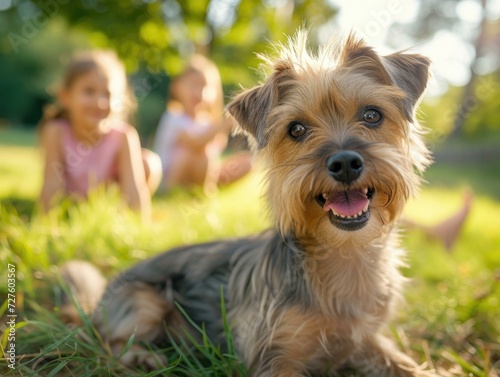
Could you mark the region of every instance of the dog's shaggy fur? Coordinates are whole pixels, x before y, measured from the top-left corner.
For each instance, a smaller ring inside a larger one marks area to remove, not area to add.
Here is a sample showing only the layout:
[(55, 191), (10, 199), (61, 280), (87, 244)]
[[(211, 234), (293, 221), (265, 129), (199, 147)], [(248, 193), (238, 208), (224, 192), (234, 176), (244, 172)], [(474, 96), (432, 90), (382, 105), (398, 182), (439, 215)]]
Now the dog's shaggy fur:
[[(415, 194), (420, 184), (420, 174), (429, 163), (429, 153), (421, 139), (421, 129), (415, 118), (415, 108), (427, 84), (429, 60), (421, 55), (398, 53), (382, 57), (351, 35), (342, 43), (331, 43), (313, 54), (307, 49), (307, 33), (301, 31), (285, 46), (279, 46), (278, 58), (265, 58), (272, 72), (264, 83), (240, 94), (228, 106), (228, 111), (251, 138), (268, 165), (268, 200), (276, 227), (257, 236), (177, 248), (140, 263), (122, 274), (108, 286), (94, 314), (94, 324), (118, 355), (132, 333), (137, 341), (164, 344), (171, 337), (183, 336), (180, 327), (190, 327), (173, 302), (179, 303), (193, 321), (205, 326), (208, 336), (215, 342), (223, 342), (220, 300), (221, 286), (238, 353), (253, 377), (280, 377), (328, 375), (345, 366), (355, 367), (367, 376), (430, 376), (430, 372), (422, 371), (415, 362), (395, 348), (381, 333), (391, 316), (400, 293), (403, 279), (398, 270), (403, 253), (398, 247), (395, 225), (408, 198)], [(154, 365), (159, 360), (133, 346), (121, 359), (126, 364)]]

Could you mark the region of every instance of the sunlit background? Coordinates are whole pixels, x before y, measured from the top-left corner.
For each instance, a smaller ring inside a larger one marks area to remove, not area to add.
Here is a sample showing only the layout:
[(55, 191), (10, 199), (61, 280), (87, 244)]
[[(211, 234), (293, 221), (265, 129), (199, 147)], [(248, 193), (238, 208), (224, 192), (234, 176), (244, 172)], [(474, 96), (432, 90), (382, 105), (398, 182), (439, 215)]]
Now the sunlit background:
[[(259, 65), (254, 53), (269, 50), (268, 41), (282, 40), (302, 25), (310, 27), (317, 41), (322, 42), (334, 35), (343, 35), (353, 30), (382, 53), (411, 48), (428, 56), (433, 60), (433, 78), (428, 91), (429, 103), (435, 103), (452, 89), (475, 83), (477, 77), (490, 77), (500, 66), (500, 0), (376, 0), (372, 1), (310, 0), (270, 0), (128, 1), (116, 2), (97, 0), (68, 1), (64, 0), (29, 1), (15, 0), (0, 0), (0, 93), (5, 100), (0, 101), (0, 122), (4, 125), (30, 127), (38, 121), (42, 105), (50, 101), (59, 71), (71, 52), (77, 49), (95, 47), (116, 49), (126, 63), (139, 99), (138, 127), (144, 137), (150, 136), (163, 106), (166, 83), (170, 75), (178, 73), (183, 61), (196, 50), (208, 55), (219, 65), (228, 96), (239, 86), (248, 87), (259, 79), (254, 69)], [(429, 119), (428, 124), (440, 134), (450, 132), (453, 120)], [(498, 90), (498, 80), (492, 79), (482, 83), (487, 93)], [(479, 127), (478, 120), (472, 119), (470, 129)], [(448, 96), (460, 96), (457, 88)], [(455, 103), (460, 107), (460, 98), (454, 98)]]
[[(214, 198), (178, 193), (153, 197), (153, 221), (146, 226), (122, 209), (116, 197), (98, 192), (89, 202), (76, 206), (61, 205), (49, 217), (36, 210), (42, 179), (42, 156), (37, 140), (37, 127), (44, 106), (52, 101), (62, 69), (74, 51), (95, 48), (114, 49), (126, 65), (139, 107), (134, 121), (144, 146), (149, 148), (165, 105), (168, 83), (195, 51), (211, 58), (221, 70), (226, 103), (237, 92), (262, 80), (257, 53), (272, 53), (270, 41), (283, 41), (303, 25), (311, 30), (311, 48), (333, 36), (344, 36), (353, 30), (383, 54), (408, 49), (431, 57), (433, 77), (417, 116), (429, 131), (425, 136), (436, 161), (425, 174), (426, 184), (416, 200), (410, 203), (404, 215), (422, 224), (420, 230), (438, 224), (461, 209), (466, 192), (474, 192), (473, 207), (452, 249), (416, 230), (403, 233), (402, 242), (409, 251), (409, 268), (403, 272), (413, 279), (406, 292), (408, 306), (400, 311), (391, 329), (399, 347), (420, 362), (437, 368), (441, 377), (498, 377), (500, 373), (500, 71), (500, 0), (108, 0), (0, 0), (0, 264), (0, 304), (4, 301), (7, 262), (17, 264), (18, 303), (27, 319), (44, 318), (38, 322), (23, 322), (25, 332), (19, 347), (21, 375), (32, 375), (32, 369), (42, 369), (48, 375), (142, 375), (122, 371), (114, 363), (109, 369), (98, 342), (93, 347), (63, 326), (52, 326), (53, 298), (49, 283), (55, 266), (71, 258), (90, 260), (108, 275), (174, 245), (245, 235), (260, 231), (271, 225), (258, 186), (264, 175), (259, 169), (233, 186), (222, 189)], [(214, 368), (201, 375), (237, 375)], [(36, 311), (41, 301), (49, 311)], [(1, 335), (3, 328), (0, 321), (0, 346), (5, 343)], [(0, 306), (0, 320), (6, 308)], [(42, 350), (45, 356), (33, 359)], [(5, 375), (0, 362), (0, 375)]]
[[(332, 4), (339, 8), (339, 14), (331, 21), (335, 28), (355, 30), (374, 46), (378, 47), (381, 51), (390, 51), (409, 48), (432, 58), (435, 81), (429, 87), (428, 96), (439, 96), (444, 94), (450, 86), (462, 86), (467, 84), (471, 77), (470, 68), (473, 63), (475, 71), (482, 75), (494, 72), (500, 65), (498, 26), (494, 26), (500, 15), (500, 0), (491, 0), (486, 5), (474, 0), (436, 2), (412, 0), (403, 1), (379, 0), (367, 2), (358, 1), (346, 2), (331, 0)], [(476, 62), (475, 42), (478, 36), (484, 18), (488, 34)]]

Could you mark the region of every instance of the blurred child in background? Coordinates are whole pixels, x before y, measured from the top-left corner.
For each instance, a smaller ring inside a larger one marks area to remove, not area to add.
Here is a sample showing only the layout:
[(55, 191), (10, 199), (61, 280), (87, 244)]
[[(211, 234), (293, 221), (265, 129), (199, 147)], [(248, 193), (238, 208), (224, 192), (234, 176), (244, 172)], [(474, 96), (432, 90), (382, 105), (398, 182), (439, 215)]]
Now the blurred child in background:
[(54, 199), (59, 193), (78, 198), (86, 198), (92, 189), (101, 185), (117, 184), (125, 201), (131, 209), (138, 211), (145, 218), (149, 218), (151, 209), (151, 195), (156, 189), (161, 179), (161, 161), (153, 152), (141, 149), (138, 132), (126, 121), (135, 106), (135, 100), (129, 87), (124, 66), (112, 51), (91, 51), (76, 55), (69, 64), (63, 76), (62, 85), (57, 94), (58, 104), (46, 109), (41, 125), (41, 143), (45, 153), (45, 167), (40, 200), (45, 211), (49, 210), (54, 203)]
[(235, 154), (221, 161), (220, 157), (226, 146), (232, 125), (231, 121), (223, 118), (223, 95), (220, 74), (214, 63), (202, 56), (196, 55), (191, 60), (182, 73), (171, 82), (169, 93), (170, 97), (167, 108), (160, 121), (155, 138), (154, 149), (161, 159), (163, 168), (163, 177), (162, 186), (164, 190), (174, 187), (188, 187), (199, 186), (204, 188), (206, 192), (210, 192), (219, 184), (228, 184), (240, 178), (250, 171), (251, 165), (249, 154), (245, 153)]

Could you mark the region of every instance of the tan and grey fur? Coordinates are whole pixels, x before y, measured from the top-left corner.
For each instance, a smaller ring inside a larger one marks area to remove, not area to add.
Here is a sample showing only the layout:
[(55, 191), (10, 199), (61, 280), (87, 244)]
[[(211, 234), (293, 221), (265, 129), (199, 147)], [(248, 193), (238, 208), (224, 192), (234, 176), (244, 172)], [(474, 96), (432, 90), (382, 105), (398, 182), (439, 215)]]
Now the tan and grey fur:
[[(175, 336), (182, 333), (179, 328), (188, 325), (173, 303), (177, 301), (197, 324), (205, 324), (208, 336), (215, 342), (224, 342), (220, 308), (220, 291), (222, 286), (238, 352), (253, 377), (281, 377), (330, 375), (337, 369), (347, 366), (356, 368), (367, 376), (431, 376), (381, 334), (389, 320), (400, 295), (403, 278), (399, 271), (403, 254), (398, 245), (395, 225), (407, 200), (418, 191), (421, 173), (429, 163), (429, 154), (421, 138), (421, 129), (415, 118), (415, 109), (427, 83), (429, 60), (421, 55), (401, 53), (381, 57), (363, 42), (350, 35), (344, 42), (332, 42), (314, 54), (307, 49), (307, 33), (299, 32), (287, 45), (278, 47), (279, 57), (264, 59), (272, 71), (264, 83), (240, 94), (228, 106), (228, 111), (250, 137), (268, 165), (267, 196), (275, 227), (257, 236), (177, 248), (140, 263), (122, 274), (109, 285), (94, 316), (94, 324), (119, 354), (120, 347), (135, 333), (135, 340), (162, 344), (167, 341), (166, 331)], [(336, 221), (332, 213), (323, 209), (322, 197), (345, 190), (367, 191), (369, 187), (369, 215), (363, 214), (363, 226), (350, 226), (351, 220)], [(363, 169), (358, 178), (345, 182), (336, 181), (327, 167), (329, 157), (342, 151), (353, 151), (362, 156)], [(129, 364), (155, 364), (156, 360), (134, 348), (122, 360)], [(365, 124), (360, 114), (369, 106), (383, 113), (383, 121), (375, 127)], [(291, 138), (290, 125), (299, 123), (306, 128), (305, 137)]]

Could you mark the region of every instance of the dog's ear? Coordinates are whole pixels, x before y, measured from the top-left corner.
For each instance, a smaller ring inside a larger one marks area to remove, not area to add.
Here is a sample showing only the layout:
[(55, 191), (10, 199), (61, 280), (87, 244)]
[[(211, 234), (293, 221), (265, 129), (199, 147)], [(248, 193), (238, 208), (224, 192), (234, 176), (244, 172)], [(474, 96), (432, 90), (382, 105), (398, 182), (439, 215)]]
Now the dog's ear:
[(346, 39), (340, 59), (340, 64), (354, 70), (359, 69), (364, 75), (368, 76), (380, 84), (390, 85), (394, 85), (403, 90), (406, 95), (403, 105), (406, 117), (410, 120), (413, 119), (414, 111), (415, 107), (423, 93), (426, 87), (429, 76), (429, 70), (430, 60), (423, 56), (416, 54), (411, 54), (395, 53), (391, 55), (381, 57), (370, 47), (365, 44), (363, 40), (357, 38), (352, 34)]
[(351, 70), (358, 71), (364, 75), (369, 77), (379, 84), (391, 85), (392, 82), (388, 72), (385, 68), (381, 58), (371, 47), (367, 46), (363, 40), (356, 38), (354, 34), (350, 34), (344, 44), (339, 61), (339, 66), (347, 67)]
[(400, 88), (406, 93), (405, 106), (406, 116), (413, 117), (414, 110), (427, 86), (429, 75), (430, 60), (422, 55), (416, 54), (410, 54), (397, 53), (382, 57), (385, 66), (394, 84)]
[(226, 109), (235, 119), (238, 123), (240, 127), (246, 134), (251, 136), (255, 141), (257, 148), (263, 148), (267, 143), (267, 129), (268, 117), (270, 109), (278, 103), (280, 95), (282, 84), (285, 78), (291, 78), (292, 63), (280, 62), (279, 64), (275, 64), (274, 71), (268, 78), (265, 83), (245, 91), (238, 95), (227, 105)]
[(226, 109), (234, 118), (238, 122), (239, 126), (245, 133), (253, 138), (258, 148), (264, 147), (266, 143), (265, 131), (265, 123), (272, 99), (273, 95), (272, 91), (272, 86), (266, 83), (247, 90), (241, 93), (237, 96), (227, 105)]

